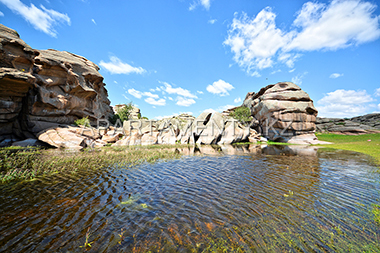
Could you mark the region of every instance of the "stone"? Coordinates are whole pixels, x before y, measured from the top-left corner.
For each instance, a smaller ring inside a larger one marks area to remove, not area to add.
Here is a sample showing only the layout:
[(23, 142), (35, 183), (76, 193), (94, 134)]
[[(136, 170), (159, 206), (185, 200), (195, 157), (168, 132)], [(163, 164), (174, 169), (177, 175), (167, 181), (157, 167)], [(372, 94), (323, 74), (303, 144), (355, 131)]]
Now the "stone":
[(223, 133), (225, 120), (222, 114), (218, 112), (215, 112), (211, 117), (200, 134), (196, 143), (199, 144), (204, 144), (208, 145), (213, 144), (217, 144), (219, 141)]
[[(257, 93), (248, 93), (242, 105), (247, 107), (251, 110), (251, 114), (258, 123), (256, 129), (260, 130), (261, 134), (268, 139), (274, 141), (288, 142), (291, 139), (299, 135), (314, 135), (316, 128), (315, 124), (316, 118), (318, 112), (314, 106), (312, 101), (306, 92), (293, 83), (289, 82), (281, 82), (269, 85), (263, 88)], [(308, 138), (299, 138), (299, 140), (305, 139), (305, 141), (310, 139)]]
[(98, 120), (107, 120), (112, 117), (113, 113), (102, 76), (98, 73), (99, 67), (83, 57), (65, 51), (49, 50), (34, 50), (22, 40), (16, 31), (0, 24), (0, 135), (13, 134), (21, 139), (35, 137), (41, 131), (64, 124), (68, 125), (73, 124), (75, 120), (85, 117), (89, 118), (92, 124), (96, 124)]
[(27, 147), (45, 146), (46, 144), (42, 142), (37, 139), (31, 138), (29, 138), (21, 141), (17, 141), (12, 143), (12, 146)]

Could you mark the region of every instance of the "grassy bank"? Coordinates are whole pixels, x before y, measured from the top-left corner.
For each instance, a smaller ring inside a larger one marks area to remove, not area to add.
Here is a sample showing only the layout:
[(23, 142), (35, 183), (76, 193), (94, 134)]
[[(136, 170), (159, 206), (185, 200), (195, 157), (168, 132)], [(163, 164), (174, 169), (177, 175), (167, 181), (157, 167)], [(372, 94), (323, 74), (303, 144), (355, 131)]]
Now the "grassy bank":
[(380, 133), (375, 134), (355, 135), (356, 136), (344, 135), (333, 134), (327, 133), (317, 134), (318, 139), (324, 141), (335, 143), (327, 146), (330, 148), (333, 148), (358, 152), (364, 153), (369, 155), (373, 157), (377, 164), (380, 164)]
[(171, 159), (178, 158), (181, 156), (174, 149), (181, 146), (167, 145), (156, 145), (154, 146), (113, 147), (106, 147), (96, 150), (75, 151), (63, 150), (44, 150), (33, 148), (28, 149), (13, 147), (0, 149), (0, 183), (4, 183), (16, 180), (29, 180), (39, 176), (65, 171), (74, 172), (81, 169), (91, 168), (96, 169), (112, 166), (131, 166), (146, 162), (154, 162), (160, 159)]

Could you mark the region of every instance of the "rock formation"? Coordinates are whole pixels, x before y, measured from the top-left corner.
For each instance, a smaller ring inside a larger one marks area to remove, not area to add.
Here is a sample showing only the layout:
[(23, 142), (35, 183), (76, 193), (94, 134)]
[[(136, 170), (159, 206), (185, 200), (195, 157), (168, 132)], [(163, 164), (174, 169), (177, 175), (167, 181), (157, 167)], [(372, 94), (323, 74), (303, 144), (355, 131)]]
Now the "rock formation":
[(251, 110), (251, 114), (258, 122), (258, 131), (264, 136), (270, 140), (274, 141), (283, 142), (304, 144), (311, 143), (318, 143), (314, 133), (316, 128), (315, 125), (316, 117), (318, 112), (314, 106), (312, 101), (306, 92), (292, 82), (280, 82), (278, 83), (269, 85), (263, 88), (257, 93), (252, 92), (248, 93), (242, 105), (247, 107)]
[(356, 135), (372, 133), (380, 133), (380, 114), (376, 113), (372, 113), (374, 114), (369, 114), (348, 119), (348, 118), (344, 119), (340, 118), (321, 118), (317, 117), (316, 122), (316, 128), (318, 132), (327, 132), (339, 134), (352, 135)]
[(186, 115), (180, 115), (175, 117), (163, 119), (159, 121), (143, 120), (145, 119), (125, 121), (123, 127), (123, 131), (124, 137), (115, 143), (114, 146), (135, 145), (170, 144), (180, 143), (183, 144), (198, 144), (203, 145), (218, 144), (228, 144), (245, 141), (256, 142), (259, 140), (260, 136), (257, 132), (249, 127), (241, 124), (232, 118), (224, 116), (217, 112), (213, 114), (208, 112), (203, 112), (196, 118)]
[(103, 78), (98, 72), (99, 67), (85, 58), (65, 51), (47, 50), (36, 50), (27, 45), (19, 36), (17, 32), (0, 24), (0, 134), (0, 143), (29, 138), (35, 138), (39, 132), (48, 128), (71, 124), (77, 119), (85, 117), (89, 118), (91, 122), (95, 122), (99, 119), (107, 119), (113, 115)]

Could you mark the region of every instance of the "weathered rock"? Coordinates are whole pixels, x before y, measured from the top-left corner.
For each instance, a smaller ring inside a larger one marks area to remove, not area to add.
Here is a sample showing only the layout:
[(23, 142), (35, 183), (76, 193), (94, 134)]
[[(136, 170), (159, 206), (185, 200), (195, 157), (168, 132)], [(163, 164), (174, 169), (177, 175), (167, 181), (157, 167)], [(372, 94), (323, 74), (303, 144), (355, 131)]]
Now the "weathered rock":
[(204, 128), (199, 135), (198, 139), (196, 143), (199, 144), (207, 144), (205, 145), (213, 144), (217, 144), (220, 140), (222, 136), (224, 129), (225, 120), (222, 114), (218, 112), (215, 112), (211, 117), (204, 127)]
[(235, 120), (230, 120), (228, 121), (227, 121), (224, 129), (225, 129), (218, 144), (230, 144), (238, 142), (248, 141), (248, 137), (250, 134), (250, 128), (242, 125)]
[(12, 143), (12, 146), (27, 147), (46, 146), (45, 145), (47, 144), (38, 140), (38, 139), (29, 138), (21, 141), (17, 141)]
[(23, 41), (15, 31), (0, 24), (0, 135), (13, 134), (21, 138), (29, 138), (34, 136), (40, 131), (63, 124), (72, 124), (77, 119), (87, 116), (94, 125), (98, 119), (107, 119), (113, 115), (107, 95), (103, 78), (98, 72), (99, 67), (85, 58), (68, 52), (52, 50), (34, 50)]
[(380, 119), (380, 114), (371, 114), (367, 115), (351, 118), (353, 119), (329, 118), (316, 118), (316, 128), (318, 132), (327, 132), (339, 134), (350, 135), (356, 135), (372, 133), (376, 133), (380, 132), (380, 122), (376, 129), (377, 124), (377, 120)]
[(318, 112), (315, 108), (312, 101), (306, 92), (302, 91), (298, 86), (290, 82), (280, 82), (280, 83), (269, 85), (263, 88), (257, 93), (251, 93), (247, 94), (246, 98), (242, 105), (249, 108), (253, 117), (258, 121), (262, 135), (271, 140), (276, 141), (288, 142), (288, 141), (296, 136), (306, 135), (304, 136), (308, 138), (299, 138), (309, 141), (310, 137), (314, 138), (316, 116)]

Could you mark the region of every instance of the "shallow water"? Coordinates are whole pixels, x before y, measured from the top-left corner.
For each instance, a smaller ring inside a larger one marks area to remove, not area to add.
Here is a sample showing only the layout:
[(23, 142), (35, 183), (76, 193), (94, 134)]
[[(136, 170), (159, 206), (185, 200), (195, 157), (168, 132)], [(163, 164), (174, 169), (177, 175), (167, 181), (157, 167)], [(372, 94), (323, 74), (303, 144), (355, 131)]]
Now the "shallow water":
[(154, 252), (239, 252), (340, 252), (357, 251), (380, 252), (380, 226), (375, 223), (371, 210), (373, 204), (380, 203), (380, 174), (367, 156), (356, 153), (343, 151), (317, 151), (315, 147), (299, 148), (286, 146), (274, 147), (245, 146), (236, 148), (204, 146), (198, 149), (176, 150), (187, 155), (178, 160), (141, 165), (134, 167), (92, 168), (74, 173), (57, 174), (31, 181), (0, 185), (0, 251), (13, 252), (47, 252), (146, 252), (150, 250)]

